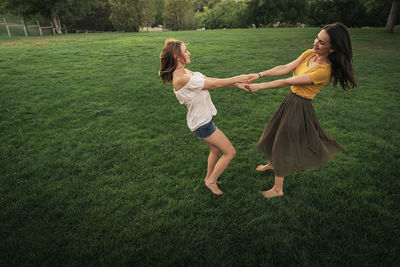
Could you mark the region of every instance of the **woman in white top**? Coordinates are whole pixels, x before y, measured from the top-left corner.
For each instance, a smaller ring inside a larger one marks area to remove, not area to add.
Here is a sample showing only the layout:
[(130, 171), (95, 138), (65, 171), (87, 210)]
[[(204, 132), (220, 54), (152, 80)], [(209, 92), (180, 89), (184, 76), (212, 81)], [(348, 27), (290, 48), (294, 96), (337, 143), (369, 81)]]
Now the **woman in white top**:
[[(187, 124), (191, 131), (199, 138), (207, 142), (210, 148), (210, 152), (208, 160), (207, 174), (205, 178), (205, 185), (216, 195), (221, 195), (224, 193), (217, 187), (217, 182), (218, 178), (222, 173), (236, 154), (234, 147), (224, 133), (215, 127), (213, 123), (213, 117), (218, 113), (211, 100), (208, 90), (211, 90), (223, 87), (230, 87), (235, 86), (235, 83), (246, 82), (249, 80), (249, 75), (242, 75), (223, 79), (209, 78), (198, 72), (193, 72), (185, 68), (187, 64), (191, 64), (190, 57), (190, 53), (182, 41), (168, 39), (165, 43), (160, 56), (161, 61), (159, 75), (161, 76), (163, 83), (172, 83), (175, 94), (180, 103), (186, 105), (188, 109), (187, 118)], [(220, 152), (223, 155), (219, 158)]]

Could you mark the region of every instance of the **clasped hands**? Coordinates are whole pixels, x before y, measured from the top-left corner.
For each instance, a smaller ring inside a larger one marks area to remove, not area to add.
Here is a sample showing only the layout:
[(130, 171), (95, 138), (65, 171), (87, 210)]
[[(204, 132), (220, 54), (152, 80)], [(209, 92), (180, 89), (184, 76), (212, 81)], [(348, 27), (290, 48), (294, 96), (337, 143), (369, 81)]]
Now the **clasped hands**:
[(240, 82), (235, 83), (235, 86), (246, 91), (254, 93), (263, 88), (258, 84), (252, 84), (253, 81), (258, 79), (259, 78), (260, 78), (259, 74), (255, 74), (239, 75), (238, 77), (240, 80)]

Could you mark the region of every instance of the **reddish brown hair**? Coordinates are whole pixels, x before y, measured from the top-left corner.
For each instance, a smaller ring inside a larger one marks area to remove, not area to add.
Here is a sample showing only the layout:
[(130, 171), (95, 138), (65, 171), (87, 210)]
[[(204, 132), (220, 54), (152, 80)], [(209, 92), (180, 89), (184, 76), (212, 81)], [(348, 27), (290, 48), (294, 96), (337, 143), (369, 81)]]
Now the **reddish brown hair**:
[(160, 55), (160, 66), (159, 75), (161, 78), (163, 82), (163, 84), (168, 83), (172, 83), (173, 77), (172, 73), (176, 70), (178, 58), (185, 60), (183, 55), (182, 54), (181, 50), (181, 46), (183, 43), (182, 41), (171, 39), (167, 39), (165, 42), (164, 46)]

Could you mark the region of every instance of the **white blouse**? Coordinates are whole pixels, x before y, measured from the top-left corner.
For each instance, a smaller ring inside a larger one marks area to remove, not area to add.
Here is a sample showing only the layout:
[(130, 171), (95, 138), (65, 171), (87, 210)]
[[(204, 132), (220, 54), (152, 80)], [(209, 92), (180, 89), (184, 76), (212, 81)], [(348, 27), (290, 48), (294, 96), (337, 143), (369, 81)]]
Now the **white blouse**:
[(183, 87), (179, 90), (174, 90), (176, 96), (180, 103), (186, 105), (188, 109), (187, 118), (187, 124), (191, 131), (195, 130), (201, 126), (206, 124), (218, 113), (212, 101), (208, 90), (203, 90), (205, 81), (205, 77), (202, 73), (198, 72), (193, 72), (188, 83)]

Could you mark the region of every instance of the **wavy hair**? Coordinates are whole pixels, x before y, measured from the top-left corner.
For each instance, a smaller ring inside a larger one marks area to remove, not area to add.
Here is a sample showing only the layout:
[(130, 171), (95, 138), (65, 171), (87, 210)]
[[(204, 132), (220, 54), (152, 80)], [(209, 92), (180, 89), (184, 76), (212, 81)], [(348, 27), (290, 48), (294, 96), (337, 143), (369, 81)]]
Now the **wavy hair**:
[(177, 62), (179, 58), (185, 60), (183, 55), (182, 54), (181, 50), (181, 46), (183, 43), (182, 41), (171, 39), (167, 39), (165, 42), (164, 46), (160, 55), (160, 66), (159, 75), (161, 78), (163, 82), (163, 84), (168, 83), (172, 83), (173, 79), (173, 75), (172, 75), (175, 70), (177, 66)]
[(336, 88), (338, 81), (344, 90), (348, 90), (358, 86), (356, 81), (352, 64), (352, 47), (349, 33), (345, 25), (341, 23), (337, 22), (332, 24), (325, 25), (323, 28), (327, 33), (330, 37), (331, 48), (335, 50), (329, 54), (328, 58), (331, 63), (332, 74), (331, 75), (331, 79), (333, 82), (333, 84)]

